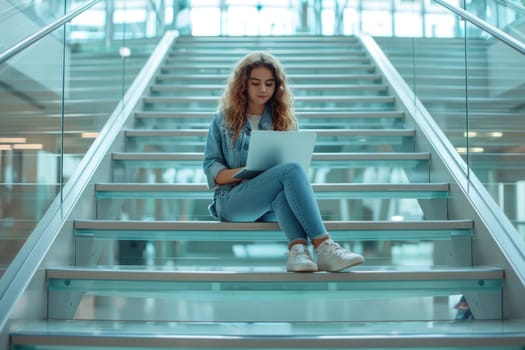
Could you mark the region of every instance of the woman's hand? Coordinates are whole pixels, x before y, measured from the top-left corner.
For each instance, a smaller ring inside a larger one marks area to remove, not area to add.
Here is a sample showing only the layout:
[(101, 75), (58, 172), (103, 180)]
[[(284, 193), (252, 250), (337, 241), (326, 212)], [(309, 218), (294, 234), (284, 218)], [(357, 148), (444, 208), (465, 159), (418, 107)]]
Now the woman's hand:
[(215, 182), (220, 185), (223, 185), (233, 183), (240, 182), (243, 180), (241, 179), (237, 179), (232, 176), (243, 168), (234, 168), (232, 169), (225, 169), (219, 172), (215, 178)]

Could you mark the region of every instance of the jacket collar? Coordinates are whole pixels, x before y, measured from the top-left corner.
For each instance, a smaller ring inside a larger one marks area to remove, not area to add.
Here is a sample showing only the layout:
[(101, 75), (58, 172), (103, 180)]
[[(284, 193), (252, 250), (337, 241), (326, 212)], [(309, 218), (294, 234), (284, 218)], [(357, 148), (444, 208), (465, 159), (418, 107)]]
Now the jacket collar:
[[(273, 124), (271, 116), (270, 108), (267, 106), (265, 106), (265, 109), (259, 123), (259, 129), (264, 130), (269, 130), (273, 129)], [(250, 123), (246, 120), (245, 128), (249, 131), (253, 130), (252, 129)]]

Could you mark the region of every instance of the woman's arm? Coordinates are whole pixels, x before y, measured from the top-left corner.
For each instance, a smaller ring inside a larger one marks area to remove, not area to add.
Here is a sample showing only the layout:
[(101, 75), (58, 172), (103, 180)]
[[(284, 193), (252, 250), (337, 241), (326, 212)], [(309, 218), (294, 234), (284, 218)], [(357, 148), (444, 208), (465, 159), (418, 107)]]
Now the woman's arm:
[(222, 117), (219, 111), (213, 118), (209, 128), (204, 154), (203, 168), (207, 178), (208, 186), (211, 190), (219, 185), (222, 185), (242, 181), (239, 179), (233, 178), (232, 175), (240, 169), (229, 169), (223, 153), (222, 144), (222, 134), (221, 129)]
[(234, 168), (232, 169), (224, 169), (219, 172), (215, 178), (215, 183), (221, 185), (229, 184), (230, 183), (240, 182), (243, 180), (241, 179), (237, 179), (232, 176), (242, 168)]

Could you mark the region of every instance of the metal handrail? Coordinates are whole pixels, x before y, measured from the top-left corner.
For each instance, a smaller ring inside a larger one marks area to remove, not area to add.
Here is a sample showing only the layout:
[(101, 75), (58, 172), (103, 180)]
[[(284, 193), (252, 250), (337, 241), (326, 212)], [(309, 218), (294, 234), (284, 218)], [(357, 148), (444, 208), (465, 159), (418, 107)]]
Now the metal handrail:
[(0, 54), (0, 64), (2, 64), (14, 56), (35, 43), (55, 30), (66, 23), (70, 21), (102, 0), (92, 0), (59, 18), (48, 25), (44, 27), (37, 32), (27, 37)]
[(444, 7), (445, 7), (459, 16), (495, 37), (507, 45), (524, 55), (525, 55), (525, 44), (509, 35), (503, 31), (496, 27), (484, 21), (464, 10), (448, 3), (442, 0), (433, 0)]
[(496, 0), (496, 2), (515, 11), (521, 14), (525, 14), (525, 8), (524, 6), (512, 1), (506, 0)]

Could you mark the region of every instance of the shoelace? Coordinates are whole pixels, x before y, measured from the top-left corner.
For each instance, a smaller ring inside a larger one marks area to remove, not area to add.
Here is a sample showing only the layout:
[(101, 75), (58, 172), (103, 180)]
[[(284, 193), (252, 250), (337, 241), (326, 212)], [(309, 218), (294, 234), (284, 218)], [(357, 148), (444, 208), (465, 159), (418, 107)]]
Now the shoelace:
[(326, 243), (322, 250), (331, 255), (333, 255), (342, 256), (346, 254), (346, 250), (339, 245), (337, 242)]
[(288, 255), (293, 255), (299, 257), (297, 256), (302, 256), (308, 259), (312, 259), (311, 258), (309, 251), (304, 247), (300, 248), (293, 248), (293, 249), (289, 251)]

